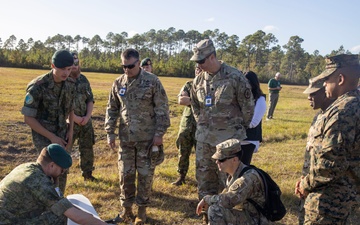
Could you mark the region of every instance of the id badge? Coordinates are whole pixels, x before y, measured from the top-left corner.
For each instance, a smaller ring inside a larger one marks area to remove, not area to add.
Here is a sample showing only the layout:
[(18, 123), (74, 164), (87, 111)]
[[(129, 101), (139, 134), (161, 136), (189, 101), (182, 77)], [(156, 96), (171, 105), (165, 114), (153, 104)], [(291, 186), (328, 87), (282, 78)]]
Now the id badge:
[(126, 92), (126, 87), (122, 87), (119, 91), (119, 95), (122, 96), (124, 96)]
[(205, 106), (211, 106), (212, 105), (212, 101), (211, 96), (210, 97), (209, 95), (205, 97)]

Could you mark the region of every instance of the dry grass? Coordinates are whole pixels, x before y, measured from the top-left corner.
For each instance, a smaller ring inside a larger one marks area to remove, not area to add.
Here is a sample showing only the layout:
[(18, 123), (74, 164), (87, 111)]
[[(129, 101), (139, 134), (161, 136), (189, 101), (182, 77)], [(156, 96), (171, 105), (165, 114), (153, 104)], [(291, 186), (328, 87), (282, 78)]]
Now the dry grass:
[[(264, 141), (259, 151), (253, 158), (253, 163), (269, 172), (282, 188), (283, 192), (283, 199), (288, 209), (286, 217), (276, 224), (297, 224), (296, 214), (298, 201), (293, 192), (293, 187), (296, 180), (300, 175), (307, 132), (311, 121), (315, 113), (309, 106), (305, 96), (302, 92), (305, 87), (301, 86), (284, 86), (274, 116), (274, 120), (263, 122)], [(148, 224), (200, 224), (201, 220), (195, 213), (195, 209), (197, 202), (197, 194), (194, 167), (194, 154), (191, 155), (190, 171), (187, 180), (187, 184), (180, 187), (176, 187), (169, 184), (177, 178), (177, 150), (175, 146), (175, 139), (177, 134), (182, 108), (176, 104), (178, 92), (187, 79), (183, 78), (174, 78), (160, 77), (169, 97), (171, 125), (165, 137), (165, 146), (166, 158), (163, 164), (157, 167), (153, 187), (153, 193), (151, 197), (152, 204), (148, 211)], [(95, 183), (83, 181), (77, 160), (78, 155), (75, 149), (73, 155), (75, 162), (70, 172), (66, 194), (81, 193), (88, 197), (94, 205), (101, 217), (106, 219), (115, 217), (120, 211), (117, 163), (117, 153), (112, 151), (106, 144), (106, 135), (104, 131), (104, 119), (108, 93), (113, 81), (118, 75), (114, 74), (85, 73), (91, 83), (96, 100), (93, 116), (96, 135), (95, 153), (96, 158), (94, 175), (99, 178), (99, 182)], [(36, 154), (31, 141), (31, 132), (28, 126), (24, 124), (23, 117), (20, 112), (23, 102), (27, 83), (38, 75), (46, 73), (48, 71), (5, 68), (0, 68), (0, 171), (0, 180), (16, 166), (21, 163), (36, 159)], [(263, 90), (267, 93), (266, 84), (262, 84)]]

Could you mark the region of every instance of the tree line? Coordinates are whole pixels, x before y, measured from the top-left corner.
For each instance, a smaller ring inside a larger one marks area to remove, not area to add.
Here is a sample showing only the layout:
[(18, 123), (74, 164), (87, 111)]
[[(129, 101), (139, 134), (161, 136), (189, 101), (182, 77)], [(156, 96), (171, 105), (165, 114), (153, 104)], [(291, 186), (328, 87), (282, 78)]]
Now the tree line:
[[(48, 37), (44, 43), (29, 38), (27, 42), (12, 35), (3, 42), (0, 37), (0, 66), (6, 67), (37, 68), (49, 69), (51, 57), (56, 50), (65, 49), (78, 52), (83, 71), (101, 72), (122, 73), (120, 55), (123, 50), (130, 47), (137, 49), (142, 58), (148, 57), (152, 59), (155, 74), (161, 76), (194, 77), (194, 62), (189, 61), (192, 55), (192, 48), (201, 40), (207, 38), (212, 39), (216, 48), (218, 58), (235, 67), (245, 72), (251, 70), (258, 74), (260, 81), (265, 82), (279, 71), (282, 75), (283, 83), (296, 84), (306, 84), (309, 78), (318, 75), (324, 68), (324, 56), (320, 55), (318, 49), (311, 54), (305, 51), (300, 44), (305, 40), (296, 35), (289, 38), (287, 44), (280, 46), (275, 35), (260, 30), (248, 35), (241, 40), (237, 35), (229, 35), (216, 29), (212, 30), (207, 30), (202, 33), (195, 30), (186, 31), (171, 27), (166, 30), (157, 30), (152, 29), (147, 32), (129, 37), (127, 32), (117, 33), (109, 32), (104, 39), (97, 35), (91, 38), (58, 34), (52, 37)], [(351, 53), (341, 45), (338, 50), (334, 50), (328, 55), (345, 54)]]

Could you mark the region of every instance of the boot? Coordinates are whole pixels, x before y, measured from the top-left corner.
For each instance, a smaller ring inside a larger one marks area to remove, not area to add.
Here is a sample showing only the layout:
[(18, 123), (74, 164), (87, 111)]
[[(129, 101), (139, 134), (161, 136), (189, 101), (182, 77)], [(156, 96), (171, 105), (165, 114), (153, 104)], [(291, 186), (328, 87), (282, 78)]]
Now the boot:
[(133, 221), (135, 217), (132, 211), (132, 208), (130, 207), (124, 207), (125, 210), (120, 214), (120, 218), (124, 221), (122, 222), (128, 223), (132, 223), (132, 221)]
[(92, 181), (93, 182), (98, 180), (93, 176), (92, 175), (92, 171), (87, 171), (89, 172), (85, 172), (83, 173), (84, 181)]
[(135, 220), (135, 225), (141, 225), (145, 224), (146, 218), (146, 206), (139, 206), (138, 210), (138, 214)]
[(181, 186), (179, 185), (185, 184), (185, 180), (186, 174), (180, 174), (180, 175), (176, 181), (170, 184), (177, 186)]

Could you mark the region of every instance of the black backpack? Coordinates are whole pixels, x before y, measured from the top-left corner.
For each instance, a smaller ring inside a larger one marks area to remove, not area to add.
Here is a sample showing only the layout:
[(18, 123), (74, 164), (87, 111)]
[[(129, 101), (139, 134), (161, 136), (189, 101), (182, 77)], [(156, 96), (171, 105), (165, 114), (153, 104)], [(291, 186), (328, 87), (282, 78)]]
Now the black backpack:
[(270, 176), (270, 175), (261, 169), (256, 167), (252, 165), (245, 167), (241, 172), (239, 176), (240, 178), (247, 170), (252, 169), (256, 170), (259, 174), (262, 180), (264, 185), (265, 195), (265, 204), (263, 209), (261, 206), (251, 199), (247, 199), (255, 208), (269, 220), (272, 221), (276, 221), (280, 220), (284, 217), (286, 213), (286, 209), (282, 202), (280, 197), (282, 193), (279, 187), (276, 183)]

